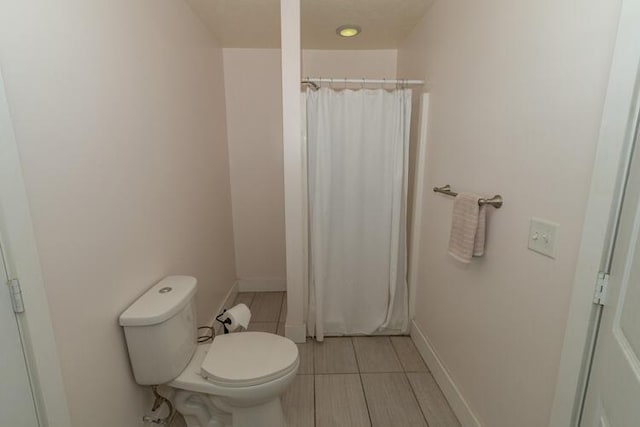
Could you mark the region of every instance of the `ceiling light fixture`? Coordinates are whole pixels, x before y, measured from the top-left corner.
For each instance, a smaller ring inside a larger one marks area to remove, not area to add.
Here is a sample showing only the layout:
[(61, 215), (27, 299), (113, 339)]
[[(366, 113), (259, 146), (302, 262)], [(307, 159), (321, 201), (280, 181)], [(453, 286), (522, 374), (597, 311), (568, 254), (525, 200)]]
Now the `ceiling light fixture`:
[(358, 35), (361, 31), (361, 27), (357, 25), (342, 25), (337, 28), (336, 31), (337, 34), (342, 37), (353, 37)]

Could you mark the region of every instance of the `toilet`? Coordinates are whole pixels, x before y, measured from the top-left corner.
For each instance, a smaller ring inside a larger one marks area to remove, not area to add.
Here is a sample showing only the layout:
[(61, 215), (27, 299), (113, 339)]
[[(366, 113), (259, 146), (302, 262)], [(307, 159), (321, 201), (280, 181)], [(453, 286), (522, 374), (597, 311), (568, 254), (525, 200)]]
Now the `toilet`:
[(242, 332), (216, 336), (211, 343), (198, 345), (195, 303), (196, 279), (188, 276), (168, 276), (152, 287), (121, 314), (119, 321), (124, 330), (133, 373), (137, 383), (141, 385), (167, 385), (175, 390), (173, 401), (177, 411), (182, 414), (188, 427), (283, 427), (285, 423), (280, 400), (281, 395), (295, 378), (299, 365), (298, 348), (291, 340), (274, 334), (261, 332)]

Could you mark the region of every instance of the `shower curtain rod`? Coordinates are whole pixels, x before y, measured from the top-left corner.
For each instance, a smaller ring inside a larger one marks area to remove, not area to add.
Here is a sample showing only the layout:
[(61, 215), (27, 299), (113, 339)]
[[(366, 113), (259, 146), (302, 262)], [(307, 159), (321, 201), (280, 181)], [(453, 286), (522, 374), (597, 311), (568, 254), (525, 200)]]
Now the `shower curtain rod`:
[(384, 84), (402, 85), (406, 86), (411, 85), (425, 85), (423, 80), (392, 79), (368, 79), (364, 78), (360, 79), (346, 78), (311, 78), (307, 77), (300, 82), (303, 84), (309, 84), (313, 86), (317, 89), (319, 84), (325, 83), (332, 84), (359, 84), (363, 85), (370, 84), (379, 84), (386, 85)]

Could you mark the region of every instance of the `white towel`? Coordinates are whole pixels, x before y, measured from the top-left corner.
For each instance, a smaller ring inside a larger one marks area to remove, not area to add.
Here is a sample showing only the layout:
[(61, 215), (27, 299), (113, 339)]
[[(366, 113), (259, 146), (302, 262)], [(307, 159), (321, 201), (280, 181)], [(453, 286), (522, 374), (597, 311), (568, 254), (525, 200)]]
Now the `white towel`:
[(484, 253), (484, 248), (486, 224), (486, 212), (484, 206), (479, 206), (478, 202), (481, 197), (477, 195), (468, 193), (459, 193), (454, 200), (451, 231), (449, 245), (449, 254), (456, 259), (464, 263), (470, 263), (472, 256), (482, 256)]

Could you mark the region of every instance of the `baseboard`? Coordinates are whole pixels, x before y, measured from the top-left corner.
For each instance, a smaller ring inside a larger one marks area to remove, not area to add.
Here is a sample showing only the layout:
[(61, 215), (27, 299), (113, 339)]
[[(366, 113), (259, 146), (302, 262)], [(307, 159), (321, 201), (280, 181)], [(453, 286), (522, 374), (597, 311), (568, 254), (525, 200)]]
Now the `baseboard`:
[(482, 427), (481, 423), (474, 413), (440, 359), (426, 336), (412, 319), (410, 335), (412, 339), (446, 398), (455, 414), (463, 427)]
[(282, 278), (247, 278), (243, 279), (238, 279), (238, 290), (241, 292), (265, 292), (286, 291), (286, 279)]
[(227, 294), (210, 319), (208, 324), (213, 326), (216, 335), (221, 334), (222, 332), (222, 324), (215, 321), (215, 317), (222, 313), (225, 309), (229, 309), (233, 304), (236, 298), (238, 291), (238, 282), (235, 282), (229, 290)]
[(296, 325), (285, 324), (285, 336), (290, 339), (296, 343), (305, 343), (306, 339), (306, 324), (302, 324)]

